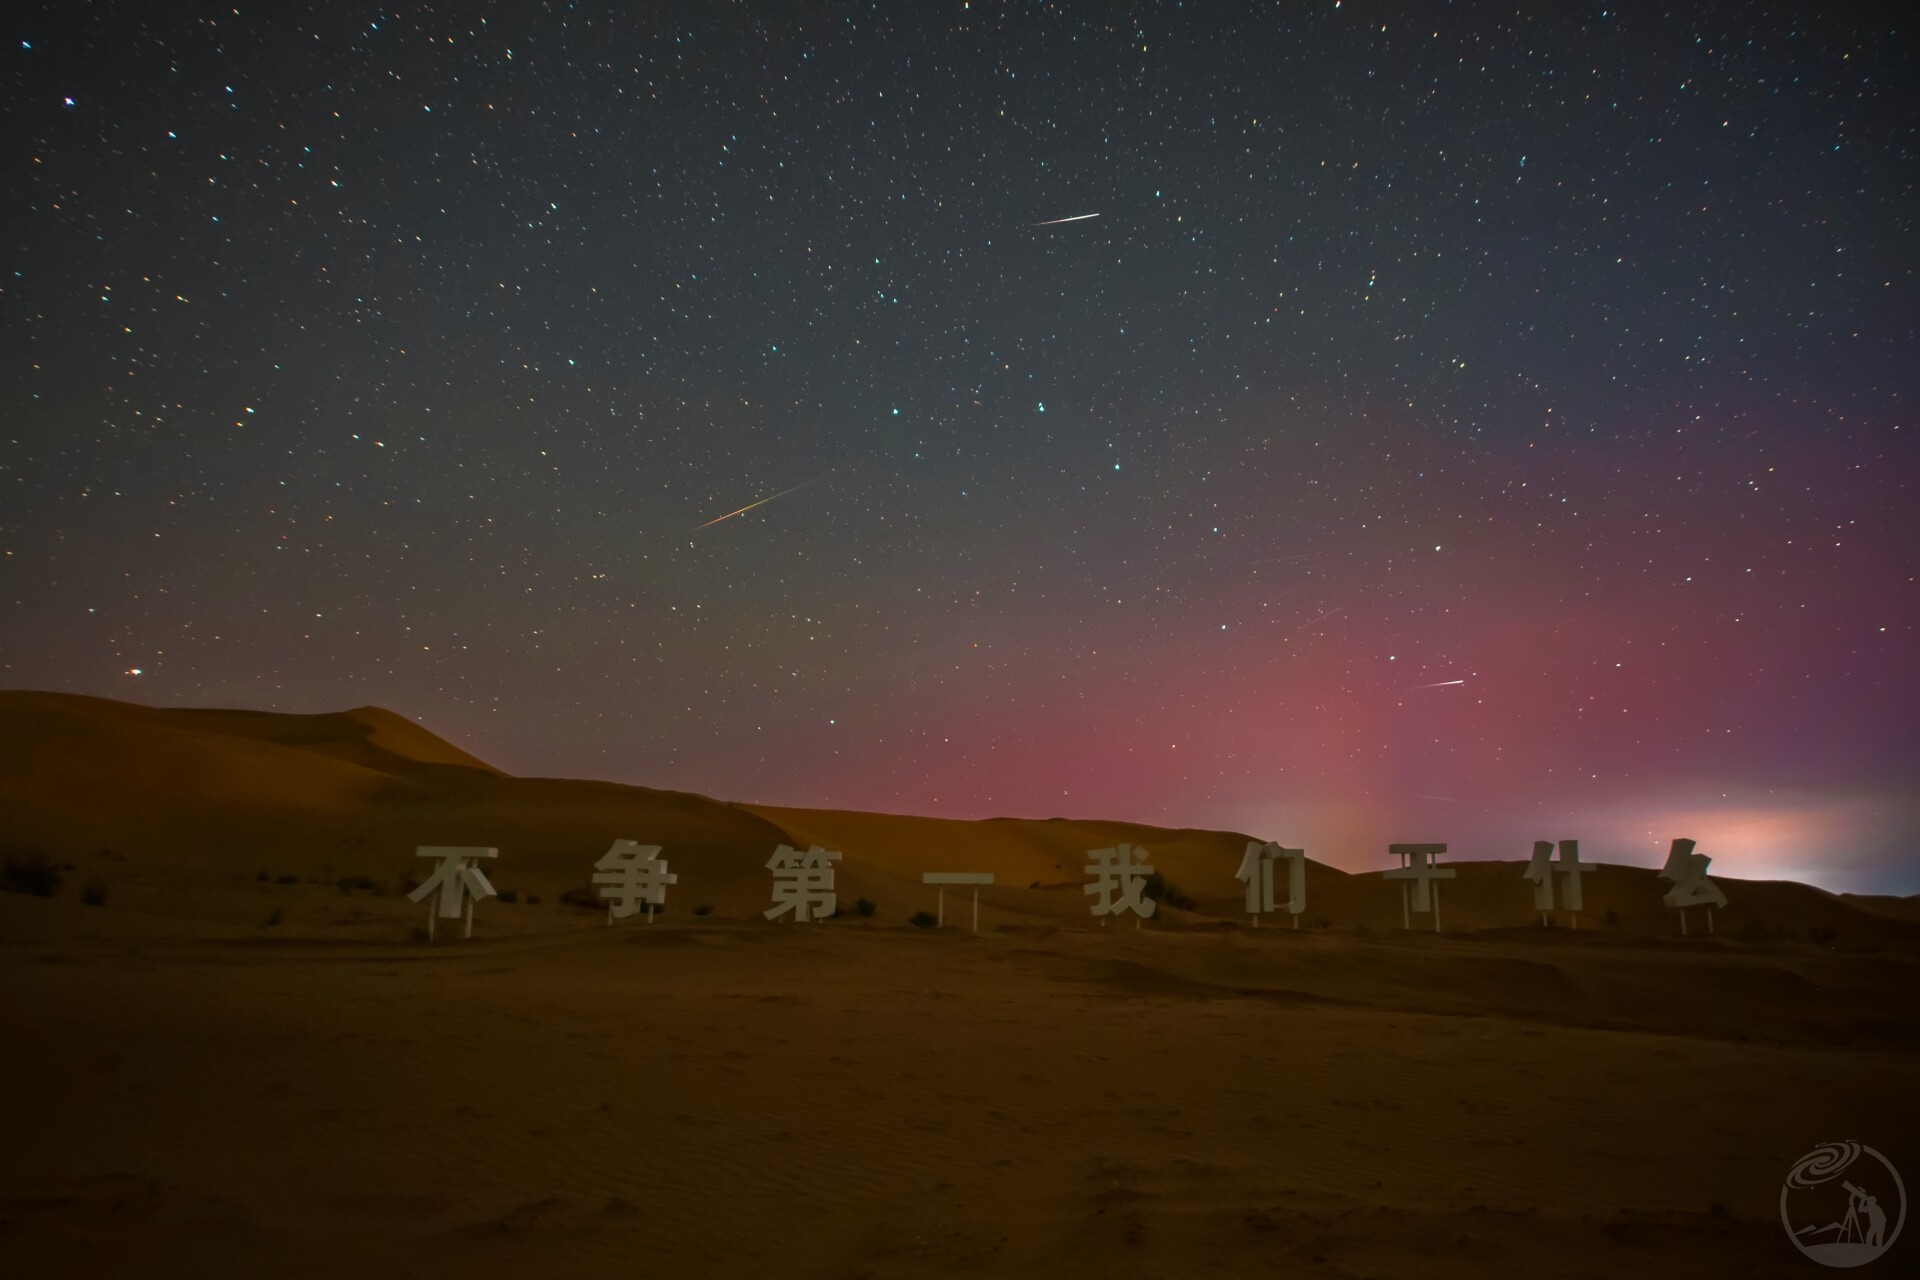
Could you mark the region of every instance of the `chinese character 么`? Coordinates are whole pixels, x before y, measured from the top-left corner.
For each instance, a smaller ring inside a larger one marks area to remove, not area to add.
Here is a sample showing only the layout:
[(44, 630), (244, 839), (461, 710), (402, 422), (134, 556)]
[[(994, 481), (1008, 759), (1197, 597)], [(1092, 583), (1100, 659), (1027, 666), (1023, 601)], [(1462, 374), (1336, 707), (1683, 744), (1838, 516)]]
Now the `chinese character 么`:
[(595, 865), (596, 873), (593, 878), (598, 894), (608, 902), (608, 922), (634, 914), (645, 904), (648, 923), (653, 921), (655, 907), (663, 905), (667, 885), (677, 883), (677, 875), (668, 871), (666, 862), (657, 860), (662, 847), (640, 845), (631, 839), (617, 839)]
[(465, 908), (465, 936), (471, 938), (474, 900), (495, 895), (495, 890), (478, 866), (474, 864), (476, 859), (498, 857), (497, 847), (418, 846), (416, 856), (436, 858), (440, 861), (431, 876), (407, 896), (416, 903), (438, 890), (438, 902), (428, 908), (428, 938), (434, 938), (436, 918), (461, 918), (463, 903)]
[(1708, 932), (1713, 933), (1713, 907), (1726, 907), (1727, 901), (1723, 891), (1705, 875), (1712, 858), (1694, 852), (1695, 842), (1691, 839), (1677, 838), (1672, 841), (1667, 861), (1657, 877), (1673, 882), (1673, 888), (1662, 897), (1665, 905), (1679, 910), (1683, 936), (1687, 931), (1687, 906), (1706, 904)]
[(835, 873), (831, 863), (843, 855), (815, 845), (804, 853), (782, 843), (766, 864), (773, 873), (773, 906), (763, 913), (770, 920), (791, 911), (796, 922), (834, 915), (837, 909), (837, 899), (834, 889)]

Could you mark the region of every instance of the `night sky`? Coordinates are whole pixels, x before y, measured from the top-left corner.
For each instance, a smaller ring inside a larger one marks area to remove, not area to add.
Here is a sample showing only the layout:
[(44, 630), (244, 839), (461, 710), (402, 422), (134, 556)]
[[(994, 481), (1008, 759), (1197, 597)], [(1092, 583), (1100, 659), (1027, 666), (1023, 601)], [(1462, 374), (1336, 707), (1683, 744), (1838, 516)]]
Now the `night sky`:
[(1525, 858), (1534, 839), (1581, 838), (1587, 860), (1657, 862), (1673, 835), (1694, 836), (1724, 875), (1805, 877), (1838, 889), (1920, 891), (1915, 282), (1916, 77), (1910, 35), (1873, 6), (1378, 5), (1318, 4), (26, 5), (8, 7), (0, 266), (0, 683), (161, 703), (313, 711), (388, 705), (512, 772), (597, 777), (747, 800), (975, 817), (1068, 815), (1247, 830), (1352, 869), (1385, 865), (1387, 840), (1449, 841), (1455, 856)]

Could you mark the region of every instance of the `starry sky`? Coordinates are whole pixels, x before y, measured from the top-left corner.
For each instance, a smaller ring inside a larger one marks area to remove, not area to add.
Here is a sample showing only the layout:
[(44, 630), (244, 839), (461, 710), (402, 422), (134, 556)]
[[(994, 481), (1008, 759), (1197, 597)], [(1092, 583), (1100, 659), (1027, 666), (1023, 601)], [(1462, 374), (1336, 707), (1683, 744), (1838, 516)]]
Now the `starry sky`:
[(1920, 889), (1915, 311), (1916, 82), (1911, 36), (1876, 6), (1496, 4), (366, 4), (18, 4), (7, 9), (0, 198), (0, 683), (176, 704), (312, 711), (388, 705), (512, 772), (596, 777), (746, 800), (974, 817), (1068, 815), (1247, 830), (1352, 869), (1385, 865), (1387, 840), (1449, 841), (1455, 856), (1525, 858), (1533, 839), (1581, 838), (1587, 860), (1657, 863), (1673, 835), (1696, 837), (1718, 872), (1906, 894)]

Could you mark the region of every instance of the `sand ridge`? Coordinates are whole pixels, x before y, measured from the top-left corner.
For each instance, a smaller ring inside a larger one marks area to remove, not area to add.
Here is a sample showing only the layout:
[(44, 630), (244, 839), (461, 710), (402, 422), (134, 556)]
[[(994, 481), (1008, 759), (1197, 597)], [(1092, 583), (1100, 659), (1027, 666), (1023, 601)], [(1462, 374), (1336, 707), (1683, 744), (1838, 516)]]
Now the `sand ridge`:
[[(1604, 865), (1589, 878), (1582, 928), (1538, 928), (1519, 861), (1456, 861), (1443, 934), (1401, 930), (1396, 885), (1313, 864), (1306, 928), (1249, 927), (1232, 873), (1248, 835), (1076, 820), (975, 822), (743, 805), (677, 792), (500, 774), (404, 721), (366, 710), (312, 717), (163, 711), (64, 695), (0, 694), (0, 788), (11, 843), (48, 852), (65, 871), (53, 897), (0, 892), (0, 1095), (12, 1101), (0, 1162), (0, 1258), (10, 1276), (630, 1276), (1807, 1275), (1774, 1216), (1783, 1172), (1816, 1143), (1852, 1136), (1920, 1169), (1920, 947), (1911, 903), (1732, 879), (1715, 935), (1679, 938), (1650, 869)], [(502, 848), (474, 940), (417, 941), (422, 910), (401, 896), (418, 842)], [(616, 835), (657, 841), (682, 879), (657, 923), (622, 922), (562, 900)], [(1094, 927), (1081, 889), (1087, 848), (1140, 843), (1195, 906), (1162, 909), (1146, 929)], [(840, 895), (876, 908), (805, 926), (766, 922), (768, 853), (818, 842), (845, 851)], [(933, 899), (922, 870), (993, 869), (980, 935), (908, 925)]]
[[(401, 885), (424, 874), (413, 850), (424, 843), (498, 846), (497, 885), (551, 903), (590, 884), (592, 863), (617, 837), (657, 844), (682, 880), (667, 908), (749, 918), (769, 904), (766, 860), (780, 843), (841, 850), (840, 892), (847, 903), (865, 897), (894, 920), (933, 904), (919, 877), (926, 870), (991, 870), (998, 883), (982, 893), (983, 923), (1086, 924), (1086, 851), (1127, 841), (1146, 848), (1154, 866), (1195, 903), (1191, 913), (1162, 907), (1162, 925), (1244, 919), (1236, 870), (1250, 834), (1074, 819), (973, 821), (751, 805), (629, 785), (504, 775), (399, 716), (373, 708), (320, 716), (167, 709), (61, 694), (0, 691), (0, 794), (7, 842), (47, 852), (108, 886), (118, 901), (176, 915), (248, 928), (281, 906), (283, 932), (320, 926), (373, 934), (405, 927), (395, 900)], [(1839, 897), (1809, 886), (1716, 875), (1733, 899), (1714, 927), (1752, 942), (1809, 940), (1855, 947), (1914, 945), (1920, 938), (1920, 912), (1909, 900)], [(1442, 889), (1444, 921), (1459, 928), (1521, 927), (1536, 921), (1518, 858), (1491, 860), (1462, 849), (1450, 861), (1460, 877)], [(1652, 869), (1604, 864), (1587, 879), (1585, 925), (1652, 937), (1677, 932)], [(1399, 894), (1375, 872), (1353, 875), (1309, 858), (1307, 924), (1393, 929), (1401, 923)], [(310, 886), (364, 878), (386, 892), (329, 905), (259, 891), (260, 877)], [(587, 918), (489, 905), (487, 927), (514, 930), (586, 926)]]

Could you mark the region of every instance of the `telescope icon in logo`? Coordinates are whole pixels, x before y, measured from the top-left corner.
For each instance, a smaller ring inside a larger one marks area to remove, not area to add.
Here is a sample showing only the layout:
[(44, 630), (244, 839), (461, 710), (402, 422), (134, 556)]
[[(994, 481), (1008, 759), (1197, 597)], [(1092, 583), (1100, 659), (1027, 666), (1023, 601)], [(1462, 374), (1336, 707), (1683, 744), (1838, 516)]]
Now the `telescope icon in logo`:
[(1904, 1224), (1907, 1199), (1898, 1173), (1880, 1152), (1852, 1141), (1822, 1144), (1795, 1163), (1782, 1186), (1780, 1206), (1783, 1225), (1799, 1252), (1822, 1265), (1844, 1268), (1862, 1265), (1881, 1256), (1897, 1239)]

